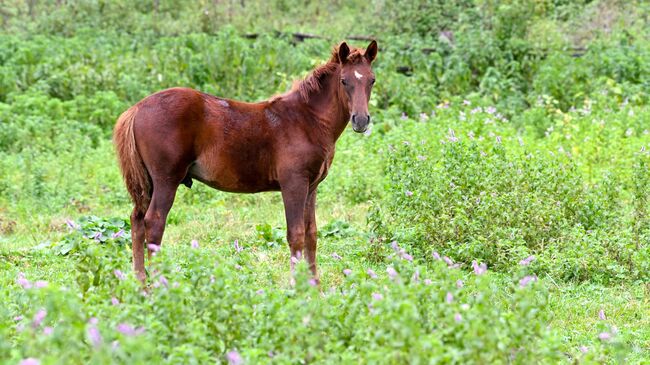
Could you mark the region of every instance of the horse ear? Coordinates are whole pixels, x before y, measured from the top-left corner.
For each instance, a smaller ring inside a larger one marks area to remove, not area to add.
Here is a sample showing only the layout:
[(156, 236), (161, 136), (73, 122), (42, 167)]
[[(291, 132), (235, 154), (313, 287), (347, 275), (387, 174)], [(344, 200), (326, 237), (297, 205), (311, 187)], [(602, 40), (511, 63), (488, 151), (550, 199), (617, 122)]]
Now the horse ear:
[(378, 49), (377, 46), (377, 42), (373, 39), (366, 49), (365, 53), (364, 54), (365, 58), (371, 63), (373, 62), (377, 54)]
[(338, 58), (340, 63), (343, 64), (345, 63), (350, 53), (350, 50), (346, 42), (343, 42), (339, 45), (338, 50)]

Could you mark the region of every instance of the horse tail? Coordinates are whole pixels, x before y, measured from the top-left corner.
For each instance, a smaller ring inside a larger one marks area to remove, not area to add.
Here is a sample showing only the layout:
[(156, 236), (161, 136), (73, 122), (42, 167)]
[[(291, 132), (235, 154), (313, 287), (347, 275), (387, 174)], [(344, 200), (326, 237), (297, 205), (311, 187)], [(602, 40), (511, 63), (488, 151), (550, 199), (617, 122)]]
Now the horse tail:
[(151, 200), (152, 190), (151, 178), (137, 149), (134, 131), (134, 123), (135, 117), (138, 111), (138, 105), (136, 104), (124, 112), (118, 119), (114, 129), (113, 140), (118, 157), (120, 168), (128, 191), (135, 206), (135, 210), (142, 214), (145, 213)]

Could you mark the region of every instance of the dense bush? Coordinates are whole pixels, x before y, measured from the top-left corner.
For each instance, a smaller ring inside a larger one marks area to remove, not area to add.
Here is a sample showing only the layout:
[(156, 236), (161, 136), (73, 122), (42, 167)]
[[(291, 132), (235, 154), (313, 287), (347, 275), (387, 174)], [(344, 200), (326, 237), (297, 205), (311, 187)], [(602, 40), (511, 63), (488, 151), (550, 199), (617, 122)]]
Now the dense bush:
[[(374, 207), (381, 213), (372, 215), (371, 223), (381, 235), (409, 241), (421, 256), (431, 260), (432, 251), (439, 251), (467, 264), (476, 258), (487, 263), (491, 268), (507, 271), (517, 267), (517, 262), (531, 255), (537, 256), (535, 267), (563, 279), (604, 281), (648, 278), (647, 264), (650, 254), (649, 247), (632, 235), (641, 224), (638, 217), (645, 217), (645, 208), (641, 208), (650, 191), (638, 186), (648, 186), (647, 152), (630, 153), (625, 160), (617, 161), (619, 171), (633, 171), (632, 175), (621, 173), (616, 175), (598, 170), (603, 159), (617, 159), (620, 153), (599, 145), (597, 151), (581, 151), (561, 144), (568, 138), (601, 139), (606, 135), (613, 140), (620, 140), (624, 129), (634, 130), (634, 122), (627, 119), (624, 126), (609, 125), (606, 129), (582, 128), (585, 118), (572, 119), (577, 113), (567, 114), (563, 124), (546, 138), (527, 145), (521, 137), (515, 137), (509, 128), (501, 128), (502, 136), (490, 130), (474, 129), (478, 113), (460, 111), (467, 118), (461, 130), (449, 129), (445, 137), (438, 134), (439, 128), (423, 123), (416, 125), (418, 139), (406, 141), (389, 150), (386, 168), (388, 194)], [(637, 207), (635, 214), (621, 200)], [(586, 181), (582, 170), (589, 171), (590, 181)]]

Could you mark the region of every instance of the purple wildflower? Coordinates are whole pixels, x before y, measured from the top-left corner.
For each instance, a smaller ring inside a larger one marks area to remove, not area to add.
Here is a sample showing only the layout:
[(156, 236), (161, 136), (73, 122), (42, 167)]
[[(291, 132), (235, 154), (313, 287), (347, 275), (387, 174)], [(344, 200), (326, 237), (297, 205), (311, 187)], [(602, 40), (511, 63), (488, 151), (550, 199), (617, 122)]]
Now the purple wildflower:
[(519, 284), (521, 288), (525, 287), (531, 282), (537, 281), (537, 276), (535, 275), (527, 275), (519, 281)]
[(580, 346), (579, 349), (582, 353), (587, 353), (589, 350), (590, 349), (586, 346)]
[(34, 285), (35, 288), (44, 288), (48, 286), (48, 282), (43, 280), (39, 280), (35, 282)]
[(261, 295), (263, 295), (265, 293), (264, 289), (260, 289), (256, 291), (256, 294)]
[(25, 289), (30, 289), (32, 286), (31, 282), (25, 278), (24, 273), (20, 272), (19, 271), (18, 277), (16, 280), (16, 284), (19, 285)]
[(404, 112), (402, 112), (401, 119), (401, 120), (405, 120), (409, 118), (408, 117), (406, 113)]
[(372, 293), (372, 298), (377, 301), (381, 300), (383, 299), (383, 295), (379, 293)]
[(456, 283), (457, 288), (460, 288), (464, 287), (464, 282), (461, 280), (457, 280)]
[(496, 142), (497, 144), (501, 144), (502, 143), (502, 139), (501, 136), (496, 136)]
[(419, 282), (420, 275), (419, 270), (416, 270), (413, 274), (411, 278), (412, 281), (416, 283)]
[(141, 327), (135, 328), (131, 325), (126, 323), (119, 323), (117, 327), (117, 331), (127, 336), (136, 336), (141, 334), (145, 331), (144, 327)]
[(114, 271), (114, 275), (120, 280), (125, 280), (126, 278), (126, 277), (119, 269), (115, 269)]
[(425, 161), (427, 158), (427, 157), (422, 155), (418, 155), (417, 158), (417, 159), (421, 161)]
[(409, 197), (413, 196), (413, 192), (409, 190), (408, 189), (405, 193), (405, 195)]
[(472, 260), (472, 265), (474, 272), (477, 276), (483, 275), (487, 270), (487, 267), (485, 263), (481, 263), (480, 265), (474, 260), (473, 262)]
[(445, 299), (448, 304), (451, 304), (453, 302), (454, 298), (453, 294), (451, 292), (447, 292), (446, 297)]
[(371, 269), (368, 269), (367, 272), (366, 272), (369, 277), (373, 279), (376, 279), (377, 277), (376, 273)]
[(447, 139), (451, 142), (458, 142), (459, 140), (457, 136), (456, 138), (455, 131), (453, 129), (449, 129)]
[(230, 365), (239, 365), (243, 364), (243, 359), (239, 353), (237, 351), (233, 350), (234, 351), (229, 351), (226, 355), (227, 360), (229, 364)]
[(497, 112), (495, 111), (497, 111), (495, 107), (491, 106), (490, 106), (485, 109), (485, 111), (489, 114), (493, 114)]
[(405, 252), (401, 252), (401, 258), (408, 261), (412, 262), (413, 261), (413, 257), (409, 254)]
[(308, 284), (313, 287), (317, 287), (318, 285), (318, 280), (314, 278), (310, 278), (308, 281)]
[(462, 320), (462, 315), (460, 313), (456, 313), (454, 317), (454, 320), (457, 322), (461, 322)]
[(390, 278), (392, 279), (396, 278), (398, 274), (396, 270), (392, 267), (388, 267), (386, 270)]
[(434, 251), (432, 254), (433, 258), (436, 260), (441, 260), (441, 257), (438, 252)]
[(112, 234), (111, 237), (112, 238), (114, 239), (122, 237), (124, 234), (125, 233), (123, 229), (120, 229), (120, 230)]
[(334, 251), (331, 255), (332, 258), (336, 260), (342, 260), (342, 257), (335, 252)]
[(123, 334), (126, 335), (130, 336), (134, 334), (134, 330), (133, 326), (130, 325), (125, 323), (121, 323), (117, 325), (117, 331), (118, 331)]
[(198, 240), (192, 240), (190, 246), (191, 244), (191, 248), (196, 249), (200, 248), (199, 247), (199, 243)]
[(535, 256), (531, 255), (526, 258), (521, 260), (519, 263), (519, 265), (523, 266), (527, 266), (536, 259)]
[(425, 279), (424, 282), (425, 285), (430, 285), (432, 284), (432, 280), (430, 279)]
[(116, 297), (112, 297), (111, 300), (112, 305), (115, 306), (117, 306), (121, 303), (120, 302)]
[(211, 275), (210, 278), (210, 282), (211, 284), (215, 283), (216, 279), (217, 278), (213, 275)]
[(391, 244), (391, 247), (394, 251), (399, 252), (400, 248), (397, 242), (398, 241), (393, 241), (389, 244)]
[(447, 264), (449, 266), (453, 266), (454, 264), (453, 260), (446, 256), (444, 256), (443, 259)]
[(471, 102), (468, 100), (463, 100), (463, 105), (467, 105), (467, 106), (471, 105)]
[(101, 239), (103, 235), (102, 232), (97, 232), (91, 237), (94, 239), (98, 241)]
[[(296, 264), (298, 264), (299, 260), (300, 259), (295, 256), (291, 256), (291, 260), (290, 258), (291, 263), (295, 265)], [(298, 256), (298, 253), (297, 254)]]
[(47, 312), (45, 309), (41, 309), (34, 315), (32, 325), (34, 328), (39, 327), (45, 318), (47, 314)]
[(151, 244), (147, 244), (147, 247), (152, 254), (154, 255), (159, 252), (161, 248), (160, 245), (155, 244), (153, 243), (149, 243)]
[(20, 365), (40, 365), (40, 361), (38, 359), (32, 358), (25, 358), (27, 359), (23, 359), (19, 364)]
[(605, 319), (606, 321), (606, 317), (603, 309), (600, 309), (598, 315), (599, 315), (599, 319), (604, 321)]
[(239, 243), (238, 239), (235, 239), (234, 243), (234, 247), (237, 253), (240, 253), (243, 249), (243, 248)]
[(420, 113), (420, 121), (424, 121), (423, 122), (429, 119), (429, 116), (425, 113)]
[(603, 332), (598, 335), (598, 338), (603, 341), (607, 341), (611, 339), (612, 337), (612, 335), (608, 332)]
[(89, 324), (94, 326), (98, 324), (98, 319), (95, 317), (91, 317), (88, 322)]
[(363, 134), (363, 135), (367, 137), (371, 135), (372, 132), (372, 128), (370, 127), (369, 126)]
[(352, 274), (352, 270), (350, 269), (344, 269), (343, 272), (346, 276), (348, 276)]
[(93, 345), (93, 346), (98, 347), (101, 345), (102, 341), (102, 337), (98, 329), (94, 326), (90, 326), (87, 330), (88, 337)]
[(69, 219), (66, 219), (66, 223), (69, 228), (74, 230), (75, 229), (79, 228), (78, 227), (75, 222)]
[(167, 279), (162, 275), (159, 278), (159, 280), (160, 284), (166, 287), (168, 287), (169, 284)]
[(43, 328), (43, 334), (47, 336), (51, 335), (52, 334), (54, 330), (53, 327), (47, 326)]
[(22, 321), (24, 317), (21, 315), (17, 315), (19, 316), (16, 316), (12, 319), (15, 321)]

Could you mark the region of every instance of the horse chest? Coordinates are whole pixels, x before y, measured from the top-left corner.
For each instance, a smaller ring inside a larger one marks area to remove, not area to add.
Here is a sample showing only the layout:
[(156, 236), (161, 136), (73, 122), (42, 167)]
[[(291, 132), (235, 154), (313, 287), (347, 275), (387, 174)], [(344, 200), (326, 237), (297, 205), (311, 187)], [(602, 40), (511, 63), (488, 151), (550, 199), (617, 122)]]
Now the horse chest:
[(324, 159), (323, 160), (320, 166), (318, 173), (313, 181), (313, 184), (317, 184), (324, 180), (327, 176), (334, 157), (334, 152), (332, 151), (333, 152), (327, 154), (326, 158)]

